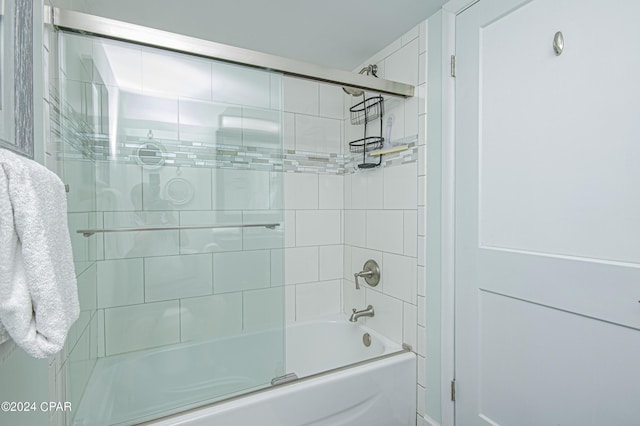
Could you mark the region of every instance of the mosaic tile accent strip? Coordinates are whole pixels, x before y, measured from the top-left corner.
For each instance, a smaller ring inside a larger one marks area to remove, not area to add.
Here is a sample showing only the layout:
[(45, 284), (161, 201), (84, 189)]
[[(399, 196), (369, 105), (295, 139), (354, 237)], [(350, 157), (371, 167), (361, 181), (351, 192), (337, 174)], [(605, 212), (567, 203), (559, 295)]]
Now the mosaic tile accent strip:
[[(287, 150), (265, 146), (247, 146), (236, 144), (222, 144), (183, 140), (175, 140), (154, 138), (152, 134), (146, 137), (122, 136), (116, 143), (115, 152), (112, 152), (109, 135), (96, 133), (88, 122), (90, 118), (78, 116), (71, 106), (65, 104), (59, 109), (60, 99), (53, 89), (50, 94), (52, 137), (58, 140), (60, 145), (59, 154), (62, 158), (84, 159), (95, 161), (117, 161), (124, 164), (144, 164), (215, 168), (241, 169), (341, 175), (355, 172), (363, 154), (342, 154)], [(417, 137), (416, 135), (392, 142), (394, 146), (408, 145), (408, 150), (384, 155), (382, 166), (387, 167), (417, 161)]]

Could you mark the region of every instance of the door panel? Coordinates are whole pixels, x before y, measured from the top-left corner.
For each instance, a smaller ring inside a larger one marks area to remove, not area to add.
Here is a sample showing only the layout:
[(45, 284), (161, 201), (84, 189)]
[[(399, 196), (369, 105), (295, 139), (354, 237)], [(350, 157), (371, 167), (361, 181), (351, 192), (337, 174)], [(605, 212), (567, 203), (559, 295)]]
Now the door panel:
[[(630, 197), (639, 181), (640, 143), (630, 144), (628, 135), (640, 134), (640, 120), (636, 119), (640, 106), (640, 93), (640, 57), (629, 53), (629, 43), (640, 39), (640, 27), (634, 20), (639, 7), (629, 2), (625, 10), (602, 6), (600, 11), (581, 2), (537, 0), (510, 12), (480, 29), (480, 123), (480, 241), (483, 246), (513, 248), (530, 251), (630, 262), (640, 259), (639, 234), (628, 232), (640, 216), (640, 194)], [(556, 57), (551, 47), (554, 34), (561, 29), (566, 39), (566, 48), (561, 56)], [(625, 175), (634, 179), (620, 180)], [(622, 86), (627, 95), (621, 97)]]
[[(632, 54), (640, 49), (639, 3), (616, 2), (533, 0), (483, 0), (458, 16), (456, 24), (456, 317), (456, 423), (462, 426), (488, 424), (511, 425), (633, 425), (640, 416), (640, 393), (627, 383), (640, 383), (640, 371), (633, 363), (640, 358), (640, 153), (640, 78), (640, 55)], [(551, 44), (556, 31), (563, 31), (566, 49), (557, 57)]]
[[(637, 372), (637, 355), (640, 351), (640, 344), (636, 330), (624, 327), (613, 327), (603, 321), (482, 290), (479, 297), (480, 322), (479, 385), (479, 412), (483, 417), (501, 425), (629, 425), (637, 423), (637, 418), (630, 418), (628, 410), (638, 399), (637, 383), (640, 376)], [(625, 372), (626, 380), (620, 373)]]

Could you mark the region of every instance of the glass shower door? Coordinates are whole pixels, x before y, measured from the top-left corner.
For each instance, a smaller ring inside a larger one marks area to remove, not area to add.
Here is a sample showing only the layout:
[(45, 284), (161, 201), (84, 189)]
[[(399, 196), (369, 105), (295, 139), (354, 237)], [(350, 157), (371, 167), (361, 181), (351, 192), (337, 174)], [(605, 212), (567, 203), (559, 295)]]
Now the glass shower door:
[(272, 379), (284, 374), (284, 325), (282, 173), (281, 75), (167, 51), (74, 34), (60, 32), (60, 125), (63, 145), (61, 162), (71, 187), (70, 200), (79, 199), (78, 207), (93, 219), (85, 223), (69, 222), (76, 246), (91, 243), (96, 251), (87, 262), (96, 264), (95, 303), (84, 310), (94, 325), (85, 329), (96, 350), (69, 356), (70, 389), (77, 402), (72, 424), (124, 424), (165, 415), (270, 385)]

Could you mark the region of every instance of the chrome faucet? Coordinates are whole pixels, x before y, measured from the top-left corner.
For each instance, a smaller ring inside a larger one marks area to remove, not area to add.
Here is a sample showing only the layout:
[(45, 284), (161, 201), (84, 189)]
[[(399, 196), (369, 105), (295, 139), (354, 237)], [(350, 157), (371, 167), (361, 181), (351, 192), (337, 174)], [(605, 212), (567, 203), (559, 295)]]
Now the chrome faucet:
[(358, 311), (354, 308), (353, 308), (351, 317), (349, 319), (350, 322), (355, 322), (361, 317), (373, 317), (374, 315), (374, 310), (372, 306), (373, 305), (368, 305), (368, 307), (364, 310)]

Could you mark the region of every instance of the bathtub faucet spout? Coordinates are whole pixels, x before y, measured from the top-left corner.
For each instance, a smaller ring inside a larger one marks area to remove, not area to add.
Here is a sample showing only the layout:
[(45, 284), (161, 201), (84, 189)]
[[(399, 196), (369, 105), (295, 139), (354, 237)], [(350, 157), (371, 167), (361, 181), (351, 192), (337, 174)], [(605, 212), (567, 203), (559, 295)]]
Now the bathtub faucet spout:
[(349, 319), (350, 322), (355, 322), (361, 317), (373, 317), (374, 315), (374, 310), (372, 306), (373, 305), (368, 305), (368, 307), (364, 310), (358, 311), (354, 308), (353, 308), (351, 317)]

